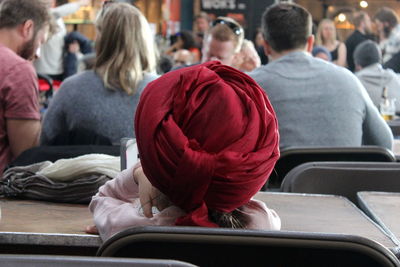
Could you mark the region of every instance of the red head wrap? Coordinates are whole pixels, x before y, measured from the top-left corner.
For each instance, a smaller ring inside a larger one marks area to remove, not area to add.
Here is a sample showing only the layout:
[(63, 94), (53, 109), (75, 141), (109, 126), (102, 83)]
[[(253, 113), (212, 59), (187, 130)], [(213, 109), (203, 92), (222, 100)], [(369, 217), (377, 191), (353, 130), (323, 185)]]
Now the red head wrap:
[(279, 156), (279, 137), (276, 117), (272, 107), (263, 91), (251, 77), (235, 69), (213, 61), (167, 73), (148, 85), (142, 94), (136, 113), (135, 124), (136, 136), (143, 170), (151, 183), (162, 192), (177, 206), (186, 211), (187, 215), (177, 219), (176, 225), (218, 227), (208, 219), (208, 208), (223, 212), (230, 212), (247, 203), (261, 188), (268, 178)]

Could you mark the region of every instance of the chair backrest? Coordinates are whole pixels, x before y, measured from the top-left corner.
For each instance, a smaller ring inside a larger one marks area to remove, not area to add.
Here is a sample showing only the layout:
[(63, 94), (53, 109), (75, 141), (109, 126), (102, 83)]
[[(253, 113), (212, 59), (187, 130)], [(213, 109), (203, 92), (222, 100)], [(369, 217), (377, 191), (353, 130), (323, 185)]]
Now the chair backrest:
[(195, 265), (182, 262), (170, 260), (142, 259), (128, 259), (104, 257), (89, 257), (67, 256), (34, 255), (4, 255), (0, 255), (0, 266), (15, 267), (51, 267), (55, 266), (60, 267), (107, 267), (111, 266), (116, 267), (150, 267), (154, 266), (165, 267), (190, 267)]
[(359, 147), (298, 147), (288, 148), (281, 151), (281, 155), (275, 166), (275, 167), (269, 179), (267, 187), (270, 188), (279, 188), (283, 179), (290, 170), (299, 165), (307, 162), (326, 161), (351, 161), (374, 162), (395, 162), (396, 159), (392, 151), (382, 147), (374, 146), (361, 146)]
[(357, 191), (373, 191), (400, 192), (400, 163), (366, 162), (311, 162), (305, 163), (295, 168), (288, 173), (282, 182), (281, 191), (286, 192), (307, 193), (332, 194), (344, 196), (351, 200), (353, 203), (357, 204)]
[(356, 236), (275, 231), (238, 230), (218, 228), (188, 227), (156, 227), (138, 227), (128, 229), (117, 234), (105, 242), (99, 250), (98, 255), (104, 256), (127, 257), (162, 258), (180, 260), (201, 266), (395, 266), (400, 264), (394, 254), (379, 244), (371, 240)]
[(139, 158), (137, 145), (136, 140), (135, 138), (122, 138), (121, 141), (121, 150), (120, 154), (121, 162), (121, 170), (124, 170), (133, 166), (138, 162)]

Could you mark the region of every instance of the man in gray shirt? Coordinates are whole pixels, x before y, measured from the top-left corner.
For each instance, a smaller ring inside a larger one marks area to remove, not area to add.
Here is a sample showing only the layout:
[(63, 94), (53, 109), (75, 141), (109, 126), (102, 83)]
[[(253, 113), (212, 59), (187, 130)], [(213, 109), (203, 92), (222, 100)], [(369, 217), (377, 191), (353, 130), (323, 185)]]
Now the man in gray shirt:
[(275, 110), (278, 120), (281, 138), (280, 147), (285, 148), (293, 146), (346, 146), (377, 145), (391, 149), (393, 137), (389, 128), (370, 99), (364, 87), (352, 73), (346, 69), (313, 57), (309, 53), (313, 47), (314, 37), (311, 32), (312, 22), (310, 13), (298, 4), (281, 3), (269, 7), (265, 12), (262, 19), (265, 51), (272, 62), (253, 71), (249, 75), (255, 79), (266, 92)]

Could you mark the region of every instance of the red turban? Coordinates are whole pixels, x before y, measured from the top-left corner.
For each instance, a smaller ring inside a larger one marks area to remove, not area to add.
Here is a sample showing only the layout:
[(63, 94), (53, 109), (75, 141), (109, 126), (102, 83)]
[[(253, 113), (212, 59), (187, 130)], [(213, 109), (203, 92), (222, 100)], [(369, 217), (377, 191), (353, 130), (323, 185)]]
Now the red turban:
[(267, 180), (279, 156), (279, 136), (276, 116), (271, 105), (264, 92), (254, 80), (247, 75), (235, 69), (217, 62), (210, 62), (186, 68), (165, 74), (148, 85), (143, 92), (136, 112), (135, 125), (136, 137), (143, 170), (152, 185), (162, 192), (177, 206), (186, 211), (187, 215), (177, 219), (176, 225), (219, 227), (208, 219), (208, 209), (224, 212), (230, 212), (243, 205), (247, 204), (254, 194), (258, 192)]

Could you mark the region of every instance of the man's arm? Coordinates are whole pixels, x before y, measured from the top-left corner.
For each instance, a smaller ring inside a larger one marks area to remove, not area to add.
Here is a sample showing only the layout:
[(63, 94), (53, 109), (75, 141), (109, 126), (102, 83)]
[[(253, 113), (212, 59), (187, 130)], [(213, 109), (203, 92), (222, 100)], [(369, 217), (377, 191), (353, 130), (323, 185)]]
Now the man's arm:
[(39, 120), (15, 119), (7, 119), (6, 123), (7, 127), (7, 134), (12, 154), (14, 158), (21, 154), (24, 151), (30, 148), (38, 145), (39, 141), (40, 130), (41, 128)]

